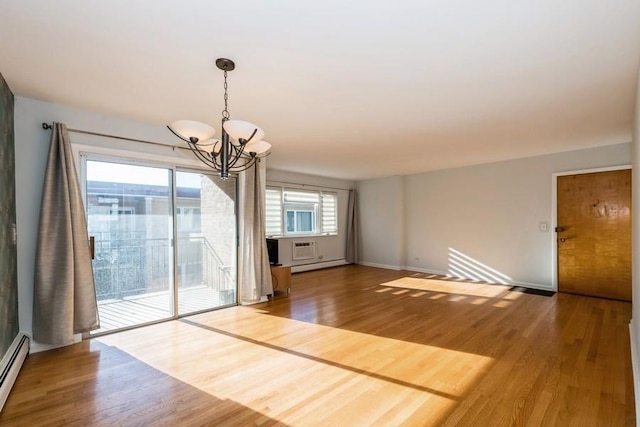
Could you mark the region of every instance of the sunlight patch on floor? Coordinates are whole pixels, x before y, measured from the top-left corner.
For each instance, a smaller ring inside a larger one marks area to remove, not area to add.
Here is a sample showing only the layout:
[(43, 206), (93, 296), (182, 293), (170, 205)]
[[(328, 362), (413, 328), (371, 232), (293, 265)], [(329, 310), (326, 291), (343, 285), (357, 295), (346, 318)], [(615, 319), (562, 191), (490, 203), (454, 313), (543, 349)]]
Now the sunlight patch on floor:
[(427, 294), (427, 292), (421, 291), (411, 294), (410, 296), (416, 298), (423, 296)]
[[(240, 307), (226, 310), (236, 312), (234, 317), (216, 312), (194, 316), (179, 322), (166, 323), (98, 338), (103, 344), (115, 346), (159, 370), (221, 399), (231, 399), (249, 408), (285, 423), (296, 424), (308, 416), (324, 425), (340, 422), (340, 412), (327, 413), (322, 408), (326, 399), (339, 399), (354, 418), (349, 420), (357, 424), (358, 408), (367, 408), (367, 418), (372, 419), (371, 411), (379, 412), (376, 416), (393, 424), (400, 422), (426, 403), (432, 404), (434, 420), (448, 412), (470, 388), (476, 386), (481, 377), (495, 361), (490, 357), (283, 318), (263, 314), (262, 310)], [(247, 377), (259, 378), (264, 387), (245, 388), (242, 379)], [(292, 406), (293, 401), (304, 408), (291, 417), (278, 409)], [(363, 392), (353, 396), (354, 383)], [(167, 345), (171, 350), (172, 358), (166, 358)], [(171, 333), (164, 333), (170, 327)]]
[(466, 282), (462, 282), (438, 279), (431, 279), (411, 277), (404, 277), (393, 281), (385, 282), (379, 285), (384, 288), (376, 290), (376, 292), (386, 292), (388, 288), (400, 288), (440, 293), (442, 295), (453, 294), (495, 298), (498, 297), (503, 297), (509, 292), (510, 286), (498, 285), (482, 285)]

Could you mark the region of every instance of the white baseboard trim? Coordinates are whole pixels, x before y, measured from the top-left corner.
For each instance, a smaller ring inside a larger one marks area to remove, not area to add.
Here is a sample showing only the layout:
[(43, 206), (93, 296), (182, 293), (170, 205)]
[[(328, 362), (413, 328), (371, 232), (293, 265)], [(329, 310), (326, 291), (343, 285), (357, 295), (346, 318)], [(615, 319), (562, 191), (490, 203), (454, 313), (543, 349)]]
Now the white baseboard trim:
[(631, 361), (632, 365), (633, 379), (635, 400), (636, 414), (636, 426), (640, 426), (640, 361), (637, 359), (640, 355), (638, 349), (639, 344), (636, 333), (636, 328), (634, 325), (634, 319), (629, 322), (630, 337)]
[(319, 262), (312, 263), (308, 264), (304, 264), (292, 266), (291, 273), (296, 273), (300, 272), (309, 271), (320, 269), (333, 267), (346, 265), (350, 264), (343, 259), (338, 259), (340, 260), (335, 260)]
[(427, 274), (431, 274), (444, 276), (448, 276), (448, 273), (443, 271), (428, 269), (417, 267), (409, 266), (405, 266), (401, 268), (404, 270), (421, 273)]
[[(360, 265), (393, 270), (406, 270), (406, 271), (438, 275), (449, 277), (458, 277), (450, 275), (447, 271), (443, 271), (411, 266), (397, 266), (365, 262), (361, 262), (357, 263)], [(539, 290), (554, 291), (553, 286), (519, 281), (513, 281), (513, 282), (501, 285), (508, 286), (517, 286)], [(472, 278), (459, 277), (462, 279), (473, 280)]]
[(266, 296), (261, 296), (259, 300), (255, 301), (248, 301), (250, 302), (244, 301), (240, 301), (239, 305), (246, 306), (262, 303), (268, 301), (268, 297)]
[[(517, 281), (512, 281), (511, 283), (503, 284), (498, 285), (511, 286), (517, 286), (534, 289), (540, 290), (551, 291), (555, 291), (551, 285), (546, 285), (527, 282)], [(440, 275), (450, 277), (458, 277), (456, 276), (451, 276), (448, 272), (421, 268), (409, 266), (404, 266), (402, 269), (409, 271), (420, 272), (420, 273)], [(461, 277), (461, 278), (470, 280), (474, 280), (473, 279)]]
[(35, 341), (32, 341), (30, 345), (30, 354), (41, 352), (63, 347), (81, 342), (82, 340), (82, 334), (74, 334), (72, 342), (64, 344), (53, 345), (51, 344), (46, 344)]
[(392, 270), (400, 270), (404, 269), (400, 266), (382, 264), (367, 262), (358, 262), (358, 265), (368, 266), (371, 267), (387, 269)]
[(28, 336), (22, 333), (19, 333), (14, 340), (0, 362), (0, 411), (1, 411), (9, 395), (11, 389), (16, 379), (24, 361), (29, 353), (30, 340)]

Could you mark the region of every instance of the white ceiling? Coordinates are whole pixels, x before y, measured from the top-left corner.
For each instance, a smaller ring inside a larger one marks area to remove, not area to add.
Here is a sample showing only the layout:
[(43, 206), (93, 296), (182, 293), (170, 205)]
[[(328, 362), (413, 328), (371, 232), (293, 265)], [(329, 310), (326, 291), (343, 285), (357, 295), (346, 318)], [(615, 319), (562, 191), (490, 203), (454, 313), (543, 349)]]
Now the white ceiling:
[(179, 0), (122, 0), (100, 1), (58, 0), (1, 0), (0, 5), (0, 70), (15, 94), (160, 125), (186, 118), (208, 122), (218, 128), (222, 107), (222, 73), (213, 64), (216, 57), (234, 59), (237, 69), (229, 74), (229, 107), (232, 117), (260, 124), (273, 148), (268, 164), (271, 168), (349, 179), (359, 179), (412, 173), (630, 141), (632, 115), (640, 49), (640, 0), (447, 0), (327, 0), (308, 2), (297, 0)]

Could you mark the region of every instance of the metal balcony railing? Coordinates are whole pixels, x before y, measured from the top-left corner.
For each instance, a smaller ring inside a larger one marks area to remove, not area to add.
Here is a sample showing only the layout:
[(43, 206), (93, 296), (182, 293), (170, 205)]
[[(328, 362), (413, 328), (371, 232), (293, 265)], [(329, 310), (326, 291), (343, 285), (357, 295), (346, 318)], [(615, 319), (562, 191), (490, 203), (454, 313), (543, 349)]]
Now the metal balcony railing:
[[(128, 233), (96, 233), (95, 259), (93, 265), (97, 296), (99, 301), (124, 298), (156, 292), (168, 291), (173, 278), (172, 268), (173, 256), (169, 238), (146, 238), (144, 233), (130, 232)], [(177, 275), (180, 289), (202, 286), (206, 286), (218, 291), (236, 290), (231, 266), (224, 262), (207, 239), (202, 236), (196, 237), (179, 237), (177, 246), (178, 256)]]

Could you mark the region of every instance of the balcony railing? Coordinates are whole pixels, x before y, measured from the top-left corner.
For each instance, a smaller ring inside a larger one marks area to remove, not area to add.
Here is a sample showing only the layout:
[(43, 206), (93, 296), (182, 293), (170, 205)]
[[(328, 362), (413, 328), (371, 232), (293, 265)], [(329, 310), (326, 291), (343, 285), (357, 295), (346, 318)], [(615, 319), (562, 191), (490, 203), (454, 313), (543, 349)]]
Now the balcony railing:
[[(173, 257), (169, 238), (146, 238), (145, 233), (132, 232), (115, 234), (109, 233), (96, 233), (95, 259), (93, 264), (97, 296), (99, 301), (125, 298), (145, 294), (169, 290), (173, 275), (172, 271)], [(224, 262), (207, 239), (202, 236), (195, 237), (179, 237), (177, 246), (178, 256), (177, 275), (180, 289), (205, 286), (217, 291), (228, 292), (236, 292), (232, 266)]]

